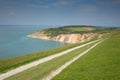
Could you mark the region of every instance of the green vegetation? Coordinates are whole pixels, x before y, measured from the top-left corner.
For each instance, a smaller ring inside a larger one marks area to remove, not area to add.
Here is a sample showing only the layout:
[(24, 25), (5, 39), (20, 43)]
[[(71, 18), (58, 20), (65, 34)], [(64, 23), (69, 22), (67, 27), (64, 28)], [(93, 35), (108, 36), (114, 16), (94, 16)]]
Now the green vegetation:
[(107, 40), (97, 46), (85, 55), (69, 66), (67, 68), (54, 78), (52, 79), (55, 80), (120, 80), (120, 30), (118, 29), (119, 30), (112, 31), (112, 33)]
[(58, 35), (61, 34), (65, 34), (78, 33), (82, 33), (80, 34), (85, 33), (96, 32), (100, 32), (107, 29), (104, 29), (106, 28), (92, 26), (86, 26), (82, 25), (84, 26), (66, 26), (54, 28), (52, 28), (41, 30), (38, 32), (42, 32), (48, 36), (49, 36), (53, 37)]
[(78, 44), (71, 44), (64, 46), (52, 49), (39, 52), (29, 54), (25, 55), (12, 58), (3, 60), (0, 60), (0, 73), (2, 73), (15, 68), (20, 66), (31, 62), (37, 60), (48, 56), (54, 54), (61, 52), (70, 48), (72, 48), (79, 45), (84, 44), (82, 43)]
[[(45, 57), (49, 56), (50, 55), (55, 54), (57, 53), (65, 50), (76, 46), (81, 44), (73, 44), (75, 45), (70, 45), (64, 46), (57, 48), (43, 51), (29, 54), (25, 55), (12, 58), (3, 60), (0, 60), (0, 73), (2, 73), (15, 68), (20, 66), (31, 62), (42, 58)], [(48, 35), (52, 35), (53, 36), (64, 33), (77, 33), (84, 32), (88, 32), (96, 30), (98, 30), (96, 27), (92, 26), (63, 26), (65, 27), (53, 28), (42, 30), (43, 31)]]
[(93, 44), (90, 44), (90, 45), (83, 47), (79, 49), (75, 50), (71, 52), (69, 52), (69, 53), (59, 57), (49, 61), (41, 64), (35, 67), (29, 69), (17, 74), (10, 77), (5, 80), (17, 80), (15, 79), (20, 80), (40, 80), (47, 75), (52, 71), (56, 69), (62, 65), (66, 62), (70, 60), (74, 57), (76, 56), (85, 50), (91, 47)]
[(75, 27), (71, 27), (69, 28), (65, 28), (66, 30), (73, 31), (78, 31), (76, 32), (80, 31), (78, 32), (85, 31), (91, 31), (95, 29), (96, 28), (84, 27), (79, 27), (73, 28)]
[[(65, 27), (53, 28), (45, 29), (39, 32), (43, 32), (49, 36), (53, 37), (59, 34), (63, 34), (80, 33), (87, 33), (91, 32), (104, 33), (111, 33), (111, 35), (107, 36), (109, 35), (105, 36), (110, 38), (101, 44), (96, 47), (87, 54), (82, 57), (67, 68), (61, 73), (52, 80), (56, 80), (97, 80), (116, 80), (120, 79), (119, 73), (120, 67), (120, 62), (119, 64), (120, 58), (120, 42), (119, 44), (120, 38), (120, 30), (115, 28), (103, 28), (91, 26), (63, 26)], [(22, 72), (10, 77), (6, 80), (16, 80), (14, 79), (21, 80), (37, 80), (48, 74), (51, 71), (58, 68), (61, 65), (68, 61), (81, 52), (89, 48), (91, 46), (89, 46), (70, 52), (70, 53), (54, 59), (50, 61), (44, 63), (35, 67), (34, 67)], [(0, 73), (2, 73), (20, 66), (45, 57), (61, 52), (79, 45), (83, 44), (85, 43), (82, 43), (78, 44), (72, 44), (64, 46), (57, 48), (52, 49), (34, 53), (29, 54), (12, 58), (3, 60), (0, 60)]]

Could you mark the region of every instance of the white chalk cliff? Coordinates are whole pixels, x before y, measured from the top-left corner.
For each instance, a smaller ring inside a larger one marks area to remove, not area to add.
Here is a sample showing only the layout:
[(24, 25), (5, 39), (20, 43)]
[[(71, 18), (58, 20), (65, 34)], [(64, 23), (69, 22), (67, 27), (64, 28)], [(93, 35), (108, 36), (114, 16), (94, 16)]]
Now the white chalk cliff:
[(47, 36), (46, 34), (38, 32), (35, 33), (27, 35), (27, 37), (34, 38), (47, 40), (51, 40), (61, 42), (73, 44), (77, 43), (84, 42), (88, 41), (94, 38), (101, 38), (102, 36), (102, 34), (95, 33), (91, 33), (77, 34), (60, 34), (56, 36), (52, 37), (51, 36)]

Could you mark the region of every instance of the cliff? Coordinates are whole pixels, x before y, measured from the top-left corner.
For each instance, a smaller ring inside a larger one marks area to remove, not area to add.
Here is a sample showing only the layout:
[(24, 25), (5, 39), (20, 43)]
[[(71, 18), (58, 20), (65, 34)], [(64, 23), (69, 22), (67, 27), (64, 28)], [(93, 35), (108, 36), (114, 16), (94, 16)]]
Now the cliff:
[(56, 36), (52, 37), (47, 35), (42, 32), (38, 32), (31, 34), (27, 35), (27, 37), (41, 39), (47, 40), (51, 40), (59, 42), (69, 43), (72, 44), (84, 42), (88, 41), (94, 38), (101, 38), (102, 36), (102, 34), (96, 33), (91, 33), (77, 34), (79, 33), (75, 34), (76, 33), (68, 34), (60, 34)]
[(105, 29), (100, 27), (90, 26), (83, 26), (85, 25), (79, 26), (80, 25), (76, 26), (78, 25), (72, 25), (70, 26), (66, 26), (51, 28), (40, 30), (32, 34), (27, 35), (27, 37), (40, 39), (49, 40), (60, 42), (68, 43), (72, 44), (84, 42), (88, 41), (95, 38), (101, 38), (103, 36), (103, 32)]

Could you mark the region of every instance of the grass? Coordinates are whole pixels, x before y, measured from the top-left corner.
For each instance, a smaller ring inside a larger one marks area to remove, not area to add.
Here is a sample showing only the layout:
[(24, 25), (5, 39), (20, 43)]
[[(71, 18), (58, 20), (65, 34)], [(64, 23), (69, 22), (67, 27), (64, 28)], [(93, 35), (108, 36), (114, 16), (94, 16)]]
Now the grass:
[(15, 68), (20, 67), (18, 66), (24, 65), (33, 61), (46, 57), (50, 55), (55, 54), (61, 52), (70, 48), (72, 48), (79, 45), (83, 44), (85, 43), (82, 43), (78, 44), (73, 44), (60, 47), (52, 49), (39, 52), (29, 54), (21, 56), (16, 57), (3, 60), (0, 60), (0, 73), (3, 73)]
[(84, 27), (79, 27), (73, 28), (75, 27), (72, 27), (68, 28), (64, 28), (70, 31), (78, 31), (76, 32), (80, 31), (78, 32), (85, 31), (91, 31), (95, 29), (96, 28)]
[(63, 71), (58, 75), (51, 80), (120, 80), (120, 30), (117, 31), (113, 32), (111, 36), (110, 35), (109, 39), (100, 44), (93, 49), (85, 55), (69, 66)]
[(42, 32), (46, 35), (52, 37), (56, 36), (60, 34), (71, 34), (73, 33), (76, 34), (74, 33), (79, 34), (87, 33), (94, 32), (92, 33), (96, 32), (100, 32), (107, 29), (103, 28), (102, 28), (95, 26), (97, 27), (93, 26), (86, 26), (82, 25), (84, 26), (66, 26), (54, 28), (52, 28), (41, 30), (38, 32)]
[(62, 65), (66, 62), (70, 60), (74, 57), (81, 53), (82, 52), (87, 49), (94, 44), (90, 44), (90, 45), (84, 47), (73, 51), (71, 52), (69, 52), (69, 53), (54, 59), (39, 65), (35, 67), (34, 67), (22, 72), (12, 76), (4, 80), (17, 80), (15, 79), (20, 80), (41, 80), (41, 79), (52, 71), (56, 69)]

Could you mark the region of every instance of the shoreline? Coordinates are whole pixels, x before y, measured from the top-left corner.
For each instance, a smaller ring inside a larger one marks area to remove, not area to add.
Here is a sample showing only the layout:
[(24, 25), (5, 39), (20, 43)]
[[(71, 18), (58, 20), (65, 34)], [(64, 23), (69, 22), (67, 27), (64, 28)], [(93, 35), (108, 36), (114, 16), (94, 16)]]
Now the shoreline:
[(37, 32), (35, 32), (35, 33), (27, 35), (27, 37), (37, 39), (48, 40), (62, 43), (72, 44), (76, 44), (84, 42), (89, 41), (94, 38), (99, 38), (97, 39), (102, 38), (103, 34), (93, 33), (77, 34), (60, 34), (56, 36), (52, 37), (50, 36), (46, 36), (45, 34)]

